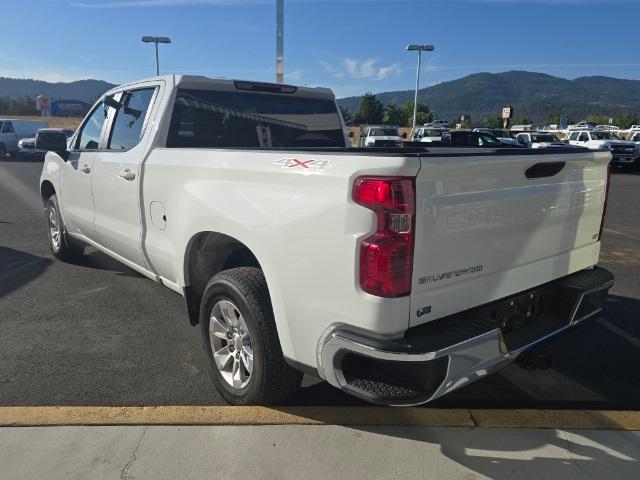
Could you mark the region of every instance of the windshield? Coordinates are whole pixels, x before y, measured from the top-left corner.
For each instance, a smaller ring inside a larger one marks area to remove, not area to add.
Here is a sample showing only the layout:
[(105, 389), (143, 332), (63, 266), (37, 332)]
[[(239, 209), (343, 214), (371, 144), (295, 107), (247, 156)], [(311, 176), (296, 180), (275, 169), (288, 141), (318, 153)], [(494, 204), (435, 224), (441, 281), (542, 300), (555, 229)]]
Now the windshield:
[(424, 136), (427, 137), (441, 137), (443, 133), (443, 130), (435, 129), (425, 129), (424, 132)]
[(552, 135), (546, 134), (544, 135), (533, 135), (532, 137), (532, 141), (534, 142), (549, 143), (553, 142), (558, 141), (558, 138)]
[(263, 148), (296, 147), (345, 147), (345, 139), (335, 103), (331, 98), (312, 98), (290, 95), (203, 90), (180, 89), (175, 100), (167, 142), (168, 148)]
[(399, 136), (398, 130), (395, 128), (375, 128), (370, 130), (369, 135), (372, 136)]
[(490, 136), (492, 135), (480, 133), (478, 143), (480, 146), (489, 145), (494, 145), (499, 144), (499, 140), (498, 142), (494, 137)]
[(615, 135), (614, 135), (610, 132), (601, 131), (599, 132), (591, 132), (592, 139), (595, 140), (612, 140), (616, 139)]

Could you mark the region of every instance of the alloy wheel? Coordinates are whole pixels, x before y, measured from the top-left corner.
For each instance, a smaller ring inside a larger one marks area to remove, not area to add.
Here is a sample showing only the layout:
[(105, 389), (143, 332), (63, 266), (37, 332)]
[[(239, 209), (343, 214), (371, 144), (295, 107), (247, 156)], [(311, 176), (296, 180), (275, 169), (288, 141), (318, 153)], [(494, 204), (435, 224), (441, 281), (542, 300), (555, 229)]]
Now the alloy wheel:
[(232, 387), (236, 389), (243, 389), (249, 384), (253, 370), (253, 351), (251, 339), (246, 323), (239, 309), (230, 300), (220, 300), (214, 306), (210, 315), (209, 334), (211, 347), (215, 364), (223, 379)]

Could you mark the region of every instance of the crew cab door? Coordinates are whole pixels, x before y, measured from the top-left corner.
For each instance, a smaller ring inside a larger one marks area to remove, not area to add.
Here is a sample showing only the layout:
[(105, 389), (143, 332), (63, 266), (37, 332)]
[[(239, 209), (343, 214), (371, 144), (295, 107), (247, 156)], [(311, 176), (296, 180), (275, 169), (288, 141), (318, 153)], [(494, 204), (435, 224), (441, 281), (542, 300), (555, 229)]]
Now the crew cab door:
[(156, 85), (147, 85), (117, 93), (114, 97), (121, 106), (110, 109), (109, 126), (105, 135), (105, 147), (96, 152), (93, 180), (93, 195), (95, 207), (94, 226), (98, 243), (109, 250), (142, 267), (146, 268), (141, 242), (142, 231), (140, 195), (140, 183), (141, 165), (144, 159), (149, 136), (146, 131), (147, 120), (158, 89)]
[(107, 106), (101, 101), (86, 119), (74, 139), (66, 161), (61, 170), (61, 189), (60, 194), (61, 206), (66, 226), (71, 233), (80, 234), (95, 240), (93, 225), (94, 215), (94, 207), (91, 184), (91, 174), (93, 169), (95, 154), (102, 144), (108, 110)]

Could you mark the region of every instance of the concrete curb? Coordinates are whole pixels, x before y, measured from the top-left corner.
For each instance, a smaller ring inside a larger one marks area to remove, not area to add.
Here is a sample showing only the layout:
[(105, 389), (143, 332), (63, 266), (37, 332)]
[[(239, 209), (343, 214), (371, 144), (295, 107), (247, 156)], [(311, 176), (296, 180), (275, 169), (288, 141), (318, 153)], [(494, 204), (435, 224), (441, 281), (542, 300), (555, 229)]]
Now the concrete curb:
[(466, 427), (503, 428), (578, 429), (640, 430), (640, 412), (631, 411), (521, 410), (484, 410), (368, 407), (285, 407), (281, 408), (214, 406), (175, 406), (119, 407), (66, 406), (52, 407), (21, 407), (0, 407), (0, 426), (132, 425), (349, 425), (374, 426)]

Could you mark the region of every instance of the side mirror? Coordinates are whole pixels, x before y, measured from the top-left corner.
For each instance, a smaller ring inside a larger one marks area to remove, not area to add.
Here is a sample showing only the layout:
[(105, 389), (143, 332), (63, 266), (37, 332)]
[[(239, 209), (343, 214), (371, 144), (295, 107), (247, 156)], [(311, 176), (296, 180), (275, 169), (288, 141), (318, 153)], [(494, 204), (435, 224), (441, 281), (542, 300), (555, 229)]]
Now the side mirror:
[(49, 131), (47, 132), (38, 132), (36, 136), (35, 148), (39, 150), (52, 151), (59, 153), (67, 151), (67, 136), (62, 132), (53, 132)]
[(115, 109), (119, 109), (123, 105), (121, 103), (117, 101), (111, 96), (106, 96), (103, 100), (104, 104)]

